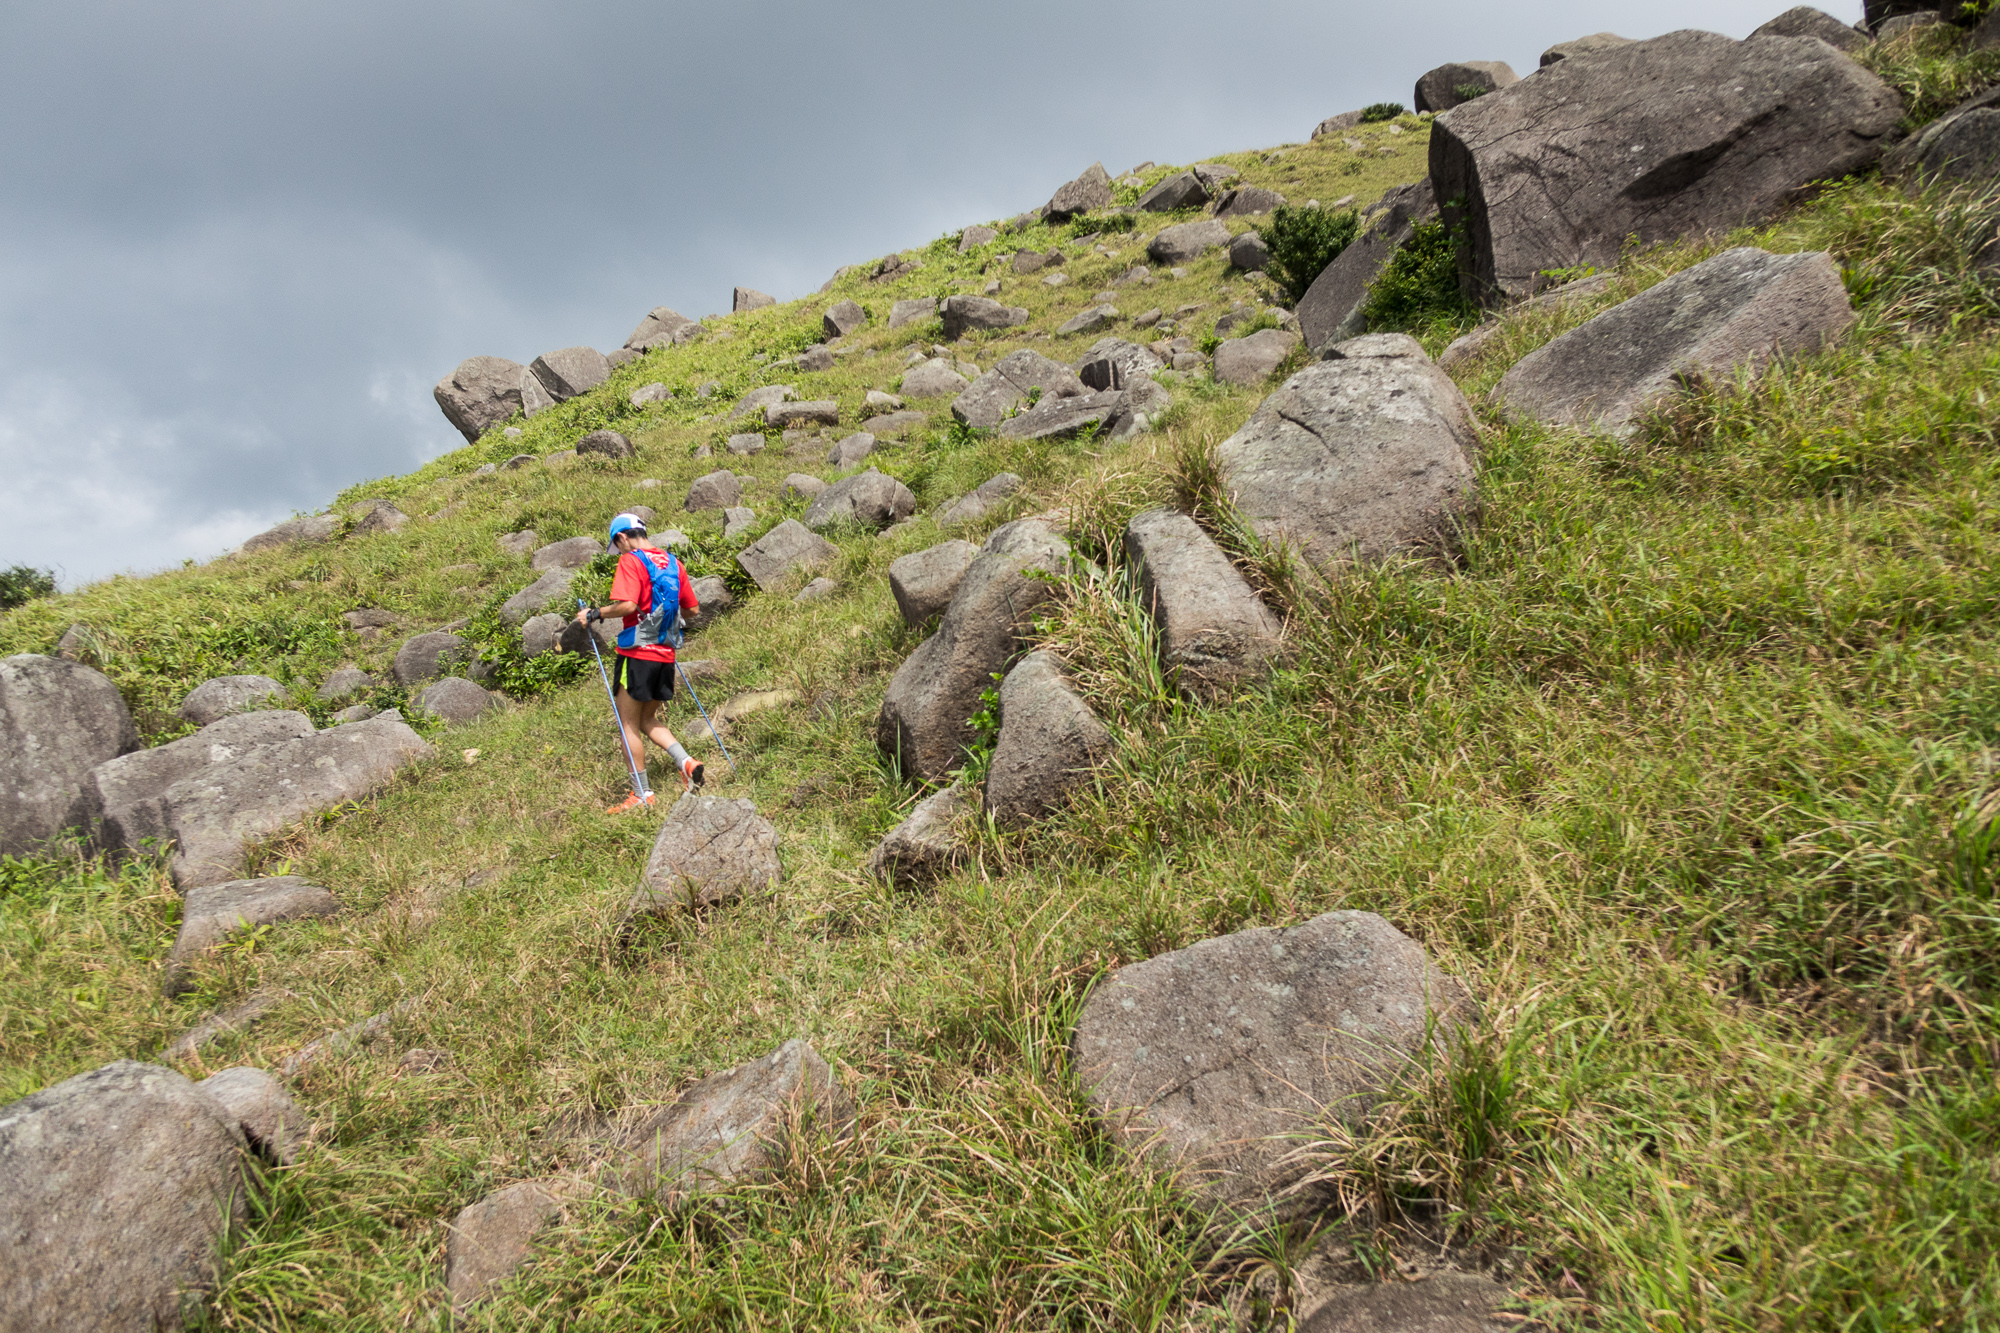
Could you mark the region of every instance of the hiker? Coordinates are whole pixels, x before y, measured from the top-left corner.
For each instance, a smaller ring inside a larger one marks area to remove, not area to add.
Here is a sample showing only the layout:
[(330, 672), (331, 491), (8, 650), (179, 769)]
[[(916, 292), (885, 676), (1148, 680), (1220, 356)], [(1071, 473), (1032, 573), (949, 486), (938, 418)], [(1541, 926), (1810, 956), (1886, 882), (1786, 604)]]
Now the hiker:
[[(673, 698), (675, 679), (675, 646), (680, 640), (681, 613), (696, 614), (700, 607), (684, 567), (673, 556), (649, 543), (644, 522), (632, 513), (621, 513), (610, 522), (608, 550), (619, 553), (608, 605), (580, 609), (575, 621), (587, 629), (592, 621), (622, 616), (613, 675), (614, 705), (630, 754), (643, 773), (643, 737), (652, 739), (677, 764), (686, 791), (703, 785), (704, 765), (689, 755), (660, 718), (661, 705)], [(608, 812), (621, 813), (651, 804), (652, 795), (635, 791)]]

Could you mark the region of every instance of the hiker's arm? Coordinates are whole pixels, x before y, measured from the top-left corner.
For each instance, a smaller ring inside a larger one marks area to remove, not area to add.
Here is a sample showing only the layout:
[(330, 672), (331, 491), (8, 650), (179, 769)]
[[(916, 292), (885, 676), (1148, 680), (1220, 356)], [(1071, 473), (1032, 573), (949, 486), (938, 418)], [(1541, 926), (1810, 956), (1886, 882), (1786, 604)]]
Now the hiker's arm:
[(598, 617), (605, 620), (618, 619), (637, 613), (637, 605), (630, 601), (616, 601), (599, 608), (586, 608), (577, 612), (576, 621), (580, 624), (588, 624), (591, 618), (591, 610), (596, 610)]

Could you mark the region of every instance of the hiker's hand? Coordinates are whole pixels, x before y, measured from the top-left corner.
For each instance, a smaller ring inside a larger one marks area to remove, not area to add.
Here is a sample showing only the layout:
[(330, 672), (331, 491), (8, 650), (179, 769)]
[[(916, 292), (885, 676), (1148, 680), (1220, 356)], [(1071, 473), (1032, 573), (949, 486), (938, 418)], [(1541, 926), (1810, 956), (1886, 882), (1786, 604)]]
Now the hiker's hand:
[(592, 621), (599, 618), (596, 608), (586, 608), (579, 610), (575, 617), (575, 621), (578, 625), (587, 627)]

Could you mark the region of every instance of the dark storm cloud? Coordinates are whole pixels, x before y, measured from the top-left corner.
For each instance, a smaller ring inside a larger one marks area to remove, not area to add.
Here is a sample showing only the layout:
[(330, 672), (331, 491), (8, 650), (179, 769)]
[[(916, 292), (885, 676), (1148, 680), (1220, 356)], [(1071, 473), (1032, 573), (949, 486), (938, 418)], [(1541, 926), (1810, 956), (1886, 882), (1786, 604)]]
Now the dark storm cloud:
[(404, 470), (460, 442), (430, 402), (429, 386), (465, 356), (489, 352), (519, 359), (574, 342), (612, 348), (655, 303), (698, 316), (722, 308), (739, 282), (791, 298), (815, 288), (835, 268), (1031, 206), (1096, 158), (1113, 170), (1301, 139), (1321, 116), (1379, 99), (1407, 100), (1416, 74), (1447, 59), (1502, 58), (1525, 72), (1549, 43), (1607, 28), (1638, 38), (1685, 26), (1742, 34), (1768, 14), (1715, 0), (1498, 6), (1475, 0), (1408, 5), (1135, 3), (920, 6), (364, 3), (63, 4), (12, 12), (0, 65), (0, 459), (0, 562), (60, 565), (68, 583), (210, 555), (357, 480)]

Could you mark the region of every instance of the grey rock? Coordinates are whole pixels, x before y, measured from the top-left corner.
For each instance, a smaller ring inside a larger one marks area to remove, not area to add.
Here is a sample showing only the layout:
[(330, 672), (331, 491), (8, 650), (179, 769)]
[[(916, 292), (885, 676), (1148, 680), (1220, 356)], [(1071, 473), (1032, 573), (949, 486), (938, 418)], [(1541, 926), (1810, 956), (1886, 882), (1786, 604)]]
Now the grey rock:
[(876, 261), (868, 267), (867, 280), (876, 283), (894, 281), (921, 269), (923, 265), (920, 261), (898, 254), (891, 254)]
[[(1608, 289), (1616, 278), (1613, 273), (1591, 274), (1558, 287), (1548, 289), (1510, 308), (1515, 312), (1553, 304), (1568, 304), (1593, 297)], [(1437, 363), (1442, 369), (1449, 370), (1476, 357), (1509, 326), (1498, 319), (1488, 321), (1449, 344), (1438, 356)]]
[(632, 406), (642, 406), (648, 403), (669, 401), (672, 397), (672, 392), (662, 382), (652, 382), (632, 391), (628, 396), (628, 400)]
[(605, 550), (604, 544), (594, 537), (579, 535), (543, 545), (534, 551), (530, 558), (531, 568), (538, 571), (582, 569)]
[(1488, 93), (1519, 83), (1519, 78), (1505, 61), (1469, 61), (1444, 64), (1426, 73), (1417, 80), (1414, 95), (1414, 109), (1418, 112), (1443, 113), (1474, 99), (1480, 94), (1469, 95), (1461, 89), (1478, 89)]
[(756, 516), (754, 510), (742, 506), (726, 508), (723, 512), (723, 527), (722, 534), (725, 539), (731, 539), (747, 531), (756, 524)]
[[(593, 621), (586, 627), (577, 624), (573, 614), (565, 617), (537, 617), (542, 620), (556, 620), (554, 651), (584, 655), (592, 653), (592, 640), (596, 640), (597, 652), (608, 661), (616, 646), (616, 639), (622, 625), (616, 620)], [(691, 620), (683, 628), (693, 626)], [(701, 600), (697, 590), (697, 601)]]
[(299, 740), (257, 747), (232, 760), (210, 764), (173, 784), (165, 794), (167, 817), (177, 848), (171, 868), (182, 890), (239, 877), (247, 845), (344, 801), (361, 799), (392, 779), (403, 767), (432, 753), (431, 747), (391, 711), (370, 720), (346, 724)]
[(869, 432), (858, 432), (842, 439), (832, 446), (827, 456), (827, 463), (837, 469), (844, 469), (858, 464), (873, 453), (876, 442), (874, 435)]
[(1077, 369), (1078, 380), (1089, 390), (1122, 389), (1137, 381), (1148, 378), (1155, 372), (1164, 368), (1164, 363), (1148, 349), (1137, 344), (1115, 338), (1105, 338), (1092, 345)]
[(1186, 351), (1174, 353), (1171, 369), (1179, 373), (1191, 373), (1199, 371), (1207, 366), (1207, 358), (1197, 352)]
[(1942, 21), (1934, 11), (1898, 15), (1887, 19), (1874, 27), (1877, 40), (1884, 42), (1892, 41), (1911, 32), (1936, 25)]
[(175, 783), (210, 764), (232, 760), (258, 747), (315, 735), (312, 719), (295, 711), (266, 711), (234, 714), (211, 723), (194, 734), (157, 747), (139, 749), (111, 758), (93, 768), (81, 783), (78, 811), (96, 822), (96, 843), (107, 850), (145, 850), (150, 839), (153, 848), (163, 848), (173, 835), (165, 804), (165, 792)]
[(271, 1163), (284, 1166), (295, 1165), (299, 1153), (310, 1137), (312, 1123), (283, 1087), (268, 1071), (248, 1066), (238, 1066), (219, 1071), (195, 1084), (197, 1089), (211, 1097), (238, 1126), (250, 1147)]
[(654, 525), (657, 517), (656, 511), (646, 504), (634, 504), (625, 511), (638, 518), (649, 529)]
[(1029, 322), (1030, 312), (1024, 308), (1009, 307), (985, 297), (954, 295), (945, 299), (942, 309), (943, 337), (948, 341), (956, 341), (970, 332), (991, 331), (1019, 326)]
[(1214, 193), (1226, 181), (1236, 178), (1240, 174), (1237, 168), (1220, 163), (1210, 162), (1195, 163), (1190, 169), (1193, 174)]
[(1226, 191), (1216, 201), (1214, 216), (1219, 218), (1262, 215), (1286, 204), (1286, 198), (1278, 192), (1257, 187), (1238, 187)]
[(533, 1238), (543, 1227), (562, 1216), (566, 1204), (587, 1191), (581, 1183), (572, 1179), (527, 1180), (507, 1187), (459, 1211), (447, 1231), (445, 1282), (455, 1310), (463, 1312), (492, 1294), (493, 1289), (518, 1272), (531, 1257)]
[(100, 637), (92, 626), (80, 622), (68, 626), (58, 642), (54, 656), (63, 661), (81, 662), (91, 666), (99, 651)]
[(790, 428), (806, 425), (835, 426), (839, 419), (839, 404), (832, 400), (811, 400), (807, 401), (773, 404), (765, 407), (765, 420), (767, 427)]
[(945, 527), (980, 521), (996, 509), (1022, 486), (1024, 480), (1016, 474), (1003, 472), (995, 476), (949, 506), (939, 519), (939, 525)]
[(690, 512), (731, 507), (737, 504), (741, 497), (741, 483), (733, 473), (725, 469), (700, 476), (692, 483), (685, 502), (685, 509)]
[(576, 449), (554, 451), (543, 457), (543, 463), (552, 466), (565, 463), (573, 460), (576, 456)]
[[(1630, 44), (1631, 40), (1608, 32), (1601, 32), (1553, 45), (1542, 53), (1538, 64), (1542, 69), (1566, 59), (1585, 57), (1607, 50)], [(1769, 35), (1761, 29), (1751, 35)], [(1773, 21), (1773, 25), (1782, 22), (1787, 15)], [(1766, 24), (1764, 28), (1770, 28), (1772, 24)]]
[[(1100, 982), (1087, 1000), (1071, 1041), (1071, 1056), (1089, 1104), (1119, 1145), (1175, 1171), (1211, 1204), (1255, 1206), (1299, 1183), (1309, 1168), (1296, 1151), (1324, 1114), (1357, 1123), (1431, 1039), (1445, 1052), (1454, 1032), (1477, 1021), (1477, 1008), (1463, 986), (1431, 964), (1420, 946), (1375, 914), (1336, 910), (1291, 928), (1256, 928), (1214, 938), (1119, 969)], [(1318, 1202), (1310, 1192), (1290, 1205)]]
[(461, 677), (447, 677), (428, 686), (416, 695), (411, 704), (416, 711), (434, 716), (448, 723), (459, 724), (473, 721), (498, 703), (498, 698), (471, 680)]
[(979, 376), (953, 401), (952, 414), (958, 420), (976, 428), (989, 429), (999, 425), (1010, 410), (1026, 401), (1033, 390), (1041, 390), (1041, 399), (1079, 397), (1088, 392), (1081, 380), (1065, 365), (1029, 349), (1020, 349), (1003, 358), (994, 368)]
[(905, 887), (919, 887), (944, 878), (962, 860), (967, 842), (965, 822), (978, 811), (978, 800), (964, 784), (956, 784), (922, 799), (905, 819), (882, 838), (870, 854), (866, 866), (871, 875)]
[(523, 414), (531, 419), (554, 405), (557, 401), (531, 368), (524, 368), (520, 383), (520, 390)]
[(541, 544), (539, 536), (532, 528), (513, 533), (504, 534), (496, 539), (501, 550), (510, 555), (519, 556), (527, 555)]
[(389, 501), (377, 499), (363, 502), (355, 507), (355, 522), (350, 535), (364, 535), (397, 531), (410, 522), (410, 517)]
[(176, 713), (183, 720), (200, 728), (231, 714), (266, 707), (269, 700), (285, 698), (286, 690), (282, 684), (266, 676), (247, 674), (212, 678), (198, 685), (185, 696)]
[(863, 472), (834, 483), (815, 497), (802, 520), (806, 528), (819, 532), (849, 524), (860, 524), (879, 528), (908, 516), (915, 508), (914, 496), (902, 482), (871, 467)]
[(1284, 361), (1301, 342), (1300, 335), (1281, 329), (1265, 329), (1242, 338), (1227, 340), (1219, 345), (1214, 355), (1214, 375), (1217, 380), (1245, 387), (1262, 384)]
[(943, 613), (979, 550), (978, 546), (962, 540), (950, 540), (922, 551), (900, 557), (890, 564), (888, 573), (891, 591), (905, 623), (913, 628), (922, 626)]
[(1171, 396), (1164, 386), (1149, 378), (1142, 378), (1129, 382), (1111, 411), (1103, 420), (1103, 433), (1109, 439), (1124, 439), (1151, 428), (1157, 418), (1171, 403)]
[(604, 429), (591, 432), (582, 437), (574, 446), (577, 455), (591, 454), (613, 459), (630, 458), (636, 451), (628, 438), (615, 430)]
[(606, 358), (594, 349), (580, 346), (560, 349), (538, 356), (528, 368), (555, 402), (562, 402), (595, 388), (608, 380), (611, 368)]
[(298, 544), (313, 544), (325, 541), (339, 534), (341, 527), (341, 520), (333, 515), (317, 515), (292, 519), (244, 541), (240, 549), (246, 554)]
[(750, 800), (688, 794), (679, 798), (663, 822), (643, 872), (642, 883), (626, 910), (625, 929), (645, 915), (696, 906), (711, 906), (776, 885), (782, 878), (776, 829), (758, 813)]
[(1923, 176), (1956, 181), (1987, 182), (2000, 175), (2000, 108), (1978, 107), (1951, 116), (1942, 124), (1928, 128), (1920, 135), (1913, 154)]
[(733, 291), (732, 302), (732, 313), (756, 309), (776, 305), (776, 298), (756, 290), (737, 286)]
[(854, 1105), (822, 1058), (805, 1042), (794, 1038), (767, 1056), (700, 1080), (672, 1104), (638, 1124), (624, 1140), (607, 1173), (613, 1189), (632, 1196), (698, 1196), (737, 1182), (753, 1182), (766, 1178), (786, 1163), (790, 1135), (807, 1125), (826, 1133), (845, 1136), (855, 1121)]
[(1228, 244), (1231, 238), (1227, 225), (1212, 218), (1166, 227), (1148, 245), (1147, 254), (1157, 263), (1165, 265), (1186, 264), (1212, 249)]
[(1989, 12), (1973, 30), (1968, 41), (1967, 49), (1974, 52), (1990, 50), (2000, 46), (2000, 11)]
[(997, 429), (1000, 435), (1011, 438), (1030, 439), (1059, 438), (1078, 433), (1105, 421), (1121, 404), (1124, 395), (1117, 391), (1104, 391), (1073, 398), (1047, 398), (1028, 409), (1003, 421)]
[(1151, 271), (1146, 265), (1136, 265), (1112, 281), (1113, 287), (1119, 287), (1148, 284), (1153, 280)]
[(797, 396), (793, 385), (769, 385), (751, 391), (736, 403), (729, 415), (732, 419), (754, 412), (761, 412), (769, 406), (789, 401)]
[(1268, 267), (1270, 260), (1269, 246), (1258, 232), (1251, 231), (1237, 236), (1230, 243), (1228, 253), (1231, 266), (1241, 271), (1262, 271)]
[(1226, 555), (1190, 516), (1159, 508), (1139, 513), (1129, 522), (1122, 540), (1127, 561), (1138, 577), (1141, 602), (1156, 624), (1163, 669), (1181, 691), (1197, 697), (1216, 697), (1264, 674), (1281, 647), (1281, 626)]
[(1456, 525), (1472, 521), (1477, 507), (1476, 466), (1478, 438), (1469, 406), (1455, 384), (1420, 353), (1413, 355), (1334, 359), (1313, 364), (1291, 376), (1259, 405), (1243, 427), (1217, 447), (1223, 475), (1242, 515), (1265, 541), (1287, 541), (1315, 568), (1324, 570), (1349, 559), (1376, 561), (1402, 553), (1431, 551), (1451, 541)]
[(517, 454), (511, 456), (499, 465), (501, 470), (511, 471), (542, 461), (533, 454)]
[(1028, 276), (1046, 267), (1063, 263), (1064, 257), (1060, 250), (1052, 250), (1046, 253), (1029, 250), (1015, 252), (1010, 261), (1010, 271), (1017, 276)]
[(906, 410), (869, 418), (867, 422), (868, 432), (878, 439), (894, 439), (901, 438), (928, 425), (928, 417), (926, 413), (916, 410)]
[(1088, 308), (1058, 327), (1056, 332), (1062, 336), (1093, 332), (1108, 326), (1120, 315), (1115, 305), (1102, 304)]
[(736, 557), (737, 564), (767, 593), (783, 584), (795, 570), (814, 570), (837, 556), (837, 548), (795, 519), (787, 519), (774, 527)]
[(1361, 110), (1354, 110), (1326, 118), (1316, 126), (1309, 138), (1314, 141), (1332, 134), (1341, 133), (1357, 128), (1361, 123)]
[(324, 702), (336, 701), (372, 690), (375, 685), (374, 677), (368, 673), (352, 667), (343, 667), (329, 674), (316, 694), (316, 698)]
[(1683, 31), (1555, 64), (1507, 91), (1468, 103), (1432, 122), (1430, 178), (1440, 199), (1467, 198), (1467, 238), (1460, 262), (1462, 290), (1479, 301), (1530, 296), (1546, 271), (1576, 266), (1615, 268), (1630, 236), (1644, 243), (1722, 230), (1769, 217), (1811, 182), (1846, 176), (1876, 161), (1902, 112), (1899, 96), (1869, 72), (1817, 38), (1769, 37), (1740, 42), (1711, 33)]
[(867, 314), (859, 304), (851, 300), (844, 300), (823, 312), (822, 322), (825, 335), (828, 340), (845, 337), (866, 326), (868, 319)]
[(1388, 191), (1363, 231), (1315, 279), (1296, 309), (1307, 347), (1316, 352), (1335, 341), (1357, 335), (1366, 329), (1361, 312), (1369, 289), (1397, 250), (1410, 238), (1416, 226), (1436, 216), (1437, 208), (1429, 180)]
[(629, 349), (619, 348), (606, 354), (606, 360), (610, 367), (615, 370), (638, 359), (642, 353)]
[(504, 358), (481, 356), (467, 359), (434, 387), (434, 399), (449, 421), (470, 442), (476, 441), (484, 432), (524, 410), (522, 387), (527, 368)]
[(803, 498), (809, 500), (826, 489), (827, 483), (818, 477), (801, 473), (794, 473), (787, 476), (780, 490), (781, 499)]
[(686, 619), (686, 628), (690, 631), (704, 627), (721, 614), (734, 606), (735, 599), (728, 589), (726, 582), (719, 576), (706, 576), (691, 579), (691, 587), (696, 597), (700, 610)]
[(163, 985), (167, 996), (177, 995), (192, 987), (191, 966), (195, 956), (227, 939), (234, 932), (287, 921), (329, 917), (339, 912), (339, 903), (329, 891), (298, 876), (278, 877), (229, 881), (191, 888), (185, 895), (180, 929), (166, 962)]
[[(957, 253), (963, 254), (981, 246), (991, 243), (999, 234), (995, 228), (982, 225), (967, 226), (962, 232)], [(895, 326), (892, 318), (891, 328)]]
[(739, 456), (749, 456), (760, 452), (765, 448), (766, 442), (765, 436), (760, 433), (736, 433), (728, 437), (724, 445), (729, 453)]
[(696, 322), (664, 306), (654, 308), (640, 322), (623, 344), (624, 349), (641, 351), (661, 346), (670, 346), (686, 339), (677, 335), (681, 330), (700, 327)]
[(938, 302), (931, 298), (913, 298), (896, 301), (892, 306), (888, 326), (892, 330), (910, 324), (929, 320), (937, 313)]
[[(469, 662), (473, 650), (469, 642), (456, 634), (440, 631), (433, 631), (412, 636), (399, 647), (393, 662), (391, 676), (399, 687), (410, 689)], [(564, 587), (569, 583), (565, 575)]]
[(570, 623), (568, 618), (554, 614), (545, 614), (532, 617), (521, 625), (521, 638), (523, 655), (531, 658), (555, 651), (559, 648), (565, 626)]
[(1141, 195), (1136, 205), (1140, 210), (1150, 212), (1168, 212), (1205, 207), (1210, 199), (1209, 188), (1191, 171), (1184, 171), (1166, 178)]
[(335, 724), (367, 720), (377, 715), (378, 710), (368, 704), (359, 704), (339, 711), (332, 715)]
[(1511, 1299), (1507, 1289), (1482, 1275), (1437, 1270), (1418, 1282), (1391, 1281), (1339, 1288), (1300, 1325), (1300, 1333), (1386, 1333), (1499, 1333), (1514, 1326), (1513, 1319), (1490, 1317)]
[(835, 580), (822, 576), (814, 579), (792, 599), (795, 604), (819, 601), (831, 596), (838, 591), (839, 585)]
[(1030, 576), (1035, 572), (1058, 573), (1068, 561), (1069, 547), (1052, 526), (1038, 519), (1023, 519), (1001, 526), (988, 539), (964, 575), (937, 631), (908, 657), (892, 678), (877, 718), (877, 744), (891, 756), (899, 755), (904, 771), (923, 781), (938, 781), (959, 764), (969, 732), (964, 724), (979, 708), (979, 695), (1022, 645), (1036, 610), (1054, 594), (1049, 582)]
[[(871, 389), (864, 394), (864, 414), (895, 411), (903, 408), (904, 402), (900, 397), (879, 390)], [(915, 364), (919, 365), (924, 364), (920, 358)]]
[(552, 601), (562, 600), (566, 609), (571, 609), (570, 588), (576, 573), (574, 569), (554, 568), (542, 573), (529, 585), (505, 601), (500, 608), (501, 618), (509, 624), (518, 626), (531, 617), (546, 611)]
[(834, 362), (833, 352), (823, 344), (815, 344), (799, 354), (792, 362), (802, 371), (817, 373), (832, 369)]
[(922, 399), (959, 394), (968, 387), (969, 381), (955, 370), (950, 362), (942, 358), (919, 364), (905, 373), (900, 388), (901, 394), (910, 399)]
[(1109, 175), (1100, 163), (1094, 163), (1077, 178), (1058, 189), (1043, 210), (1043, 215), (1050, 223), (1061, 223), (1087, 212), (1110, 207), (1113, 199), (1113, 191)]
[(1687, 269), (1532, 352), (1505, 375), (1496, 393), (1511, 414), (1550, 423), (1600, 429), (1621, 437), (1631, 435), (1643, 413), (1693, 380), (1727, 384), (1744, 374), (1755, 376), (1779, 353), (1805, 354), (1838, 340), (1857, 319), (1836, 264), (1824, 252), (1778, 255), (1742, 246)]
[(1113, 748), (1110, 733), (1090, 709), (1068, 677), (1059, 658), (1045, 650), (1028, 654), (1008, 672), (1000, 688), (1001, 725), (984, 791), (984, 807), (987, 815), (1004, 828), (1023, 826), (1060, 807), (1073, 789), (1089, 781), (1091, 773), (1106, 760)]
[(155, 1065), (120, 1060), (46, 1088), (0, 1110), (0, 1232), (7, 1244), (6, 1281), (0, 1281), (0, 1326), (12, 1330), (91, 1330), (95, 1333), (146, 1333), (182, 1326), (180, 1292), (213, 1280), (216, 1248), (226, 1227), (246, 1220), (245, 1137), (223, 1106), (180, 1074)]

